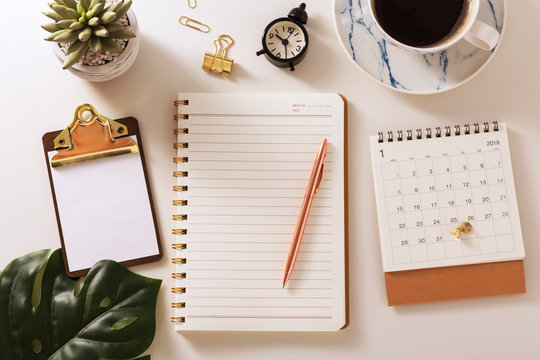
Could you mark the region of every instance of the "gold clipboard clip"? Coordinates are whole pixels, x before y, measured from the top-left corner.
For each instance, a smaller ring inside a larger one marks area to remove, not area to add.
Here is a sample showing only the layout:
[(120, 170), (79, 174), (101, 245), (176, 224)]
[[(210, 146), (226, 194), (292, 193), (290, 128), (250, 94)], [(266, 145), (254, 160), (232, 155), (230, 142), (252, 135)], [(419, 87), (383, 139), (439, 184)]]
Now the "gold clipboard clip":
[(227, 52), (229, 48), (233, 45), (234, 41), (229, 35), (221, 34), (214, 42), (216, 49), (214, 54), (207, 52), (204, 57), (202, 68), (204, 70), (209, 70), (215, 73), (221, 74), (228, 77), (231, 73), (234, 60), (226, 57)]
[(126, 154), (135, 153), (139, 151), (138, 145), (128, 138), (121, 139), (128, 135), (128, 127), (116, 121), (107, 118), (99, 114), (93, 106), (89, 104), (82, 104), (75, 111), (74, 119), (69, 126), (60, 133), (54, 140), (53, 144), (58, 153), (54, 155), (51, 161), (51, 165), (53, 168), (109, 157)]

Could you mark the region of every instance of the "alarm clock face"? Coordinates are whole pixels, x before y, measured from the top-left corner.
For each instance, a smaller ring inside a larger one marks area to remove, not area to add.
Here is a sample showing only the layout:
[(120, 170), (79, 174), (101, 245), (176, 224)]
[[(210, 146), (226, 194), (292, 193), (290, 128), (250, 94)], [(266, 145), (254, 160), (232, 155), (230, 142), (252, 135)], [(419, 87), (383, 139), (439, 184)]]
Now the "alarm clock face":
[(268, 25), (265, 34), (264, 45), (266, 46), (267, 54), (271, 57), (279, 61), (287, 62), (302, 55), (307, 47), (308, 38), (307, 33), (301, 25), (287, 19), (283, 20), (279, 19)]

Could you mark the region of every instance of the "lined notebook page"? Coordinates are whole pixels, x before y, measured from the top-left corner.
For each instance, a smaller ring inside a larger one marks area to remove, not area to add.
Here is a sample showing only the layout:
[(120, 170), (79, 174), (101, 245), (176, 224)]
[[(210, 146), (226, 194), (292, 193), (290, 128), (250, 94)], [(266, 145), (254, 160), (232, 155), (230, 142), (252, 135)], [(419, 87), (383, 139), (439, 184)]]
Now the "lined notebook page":
[[(188, 119), (178, 120), (178, 128), (186, 128), (189, 133), (178, 135), (178, 143), (188, 143), (188, 148), (179, 148), (177, 156), (188, 160), (178, 163), (178, 171), (187, 171), (186, 177), (178, 177), (178, 186), (188, 186), (187, 191), (178, 192), (177, 200), (187, 200), (187, 206), (178, 206), (177, 215), (188, 215), (186, 220), (177, 221), (177, 228), (186, 229), (188, 234), (176, 236), (176, 243), (187, 244), (186, 250), (176, 250), (176, 258), (186, 258), (186, 263), (177, 265), (176, 273), (185, 273), (187, 278), (176, 280), (176, 288), (185, 288), (185, 293), (177, 294), (175, 301), (177, 305), (176, 316), (185, 318), (185, 322), (176, 326), (178, 330), (328, 331), (341, 329), (346, 323), (345, 272), (345, 253), (344, 100), (335, 94), (179, 94), (179, 100), (188, 99), (190, 104), (178, 106), (178, 113), (189, 114)], [(293, 274), (286, 287), (282, 289), (282, 280), (285, 263), (308, 180), (320, 142), (325, 136), (329, 142), (326, 164), (320, 189), (314, 200)]]

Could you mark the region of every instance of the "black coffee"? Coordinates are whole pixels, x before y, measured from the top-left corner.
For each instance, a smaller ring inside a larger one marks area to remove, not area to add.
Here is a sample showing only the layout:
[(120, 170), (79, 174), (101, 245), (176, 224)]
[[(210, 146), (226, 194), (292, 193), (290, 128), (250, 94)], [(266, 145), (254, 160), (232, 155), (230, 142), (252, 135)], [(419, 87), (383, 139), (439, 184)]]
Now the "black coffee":
[(465, 14), (469, 9), (469, 4), (471, 0), (371, 0), (374, 6), (375, 15), (379, 23), (386, 33), (399, 42), (416, 47), (425, 47), (436, 44), (452, 33), (455, 27), (459, 27), (465, 18)]

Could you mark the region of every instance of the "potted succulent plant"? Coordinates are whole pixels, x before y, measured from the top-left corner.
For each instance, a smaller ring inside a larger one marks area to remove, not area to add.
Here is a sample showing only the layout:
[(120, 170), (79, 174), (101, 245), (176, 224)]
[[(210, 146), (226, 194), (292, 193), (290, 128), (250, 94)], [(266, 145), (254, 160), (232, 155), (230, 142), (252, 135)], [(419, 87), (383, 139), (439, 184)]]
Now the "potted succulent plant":
[(136, 36), (138, 29), (136, 18), (131, 9), (132, 1), (96, 0), (56, 0), (48, 4), (51, 9), (43, 14), (55, 21), (41, 26), (50, 33), (45, 39), (54, 43), (53, 48), (58, 58), (63, 64), (63, 68), (69, 70), (82, 78), (92, 81), (105, 81), (121, 75), (132, 65), (138, 52), (139, 42)]

